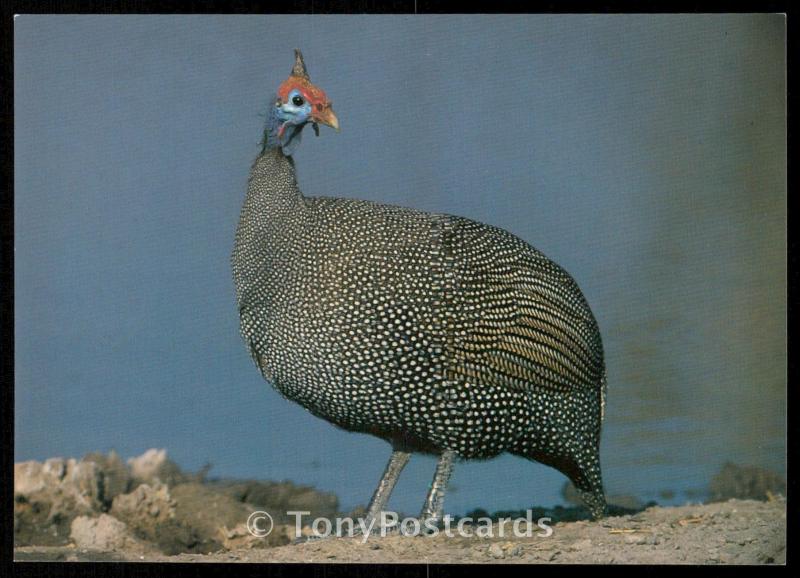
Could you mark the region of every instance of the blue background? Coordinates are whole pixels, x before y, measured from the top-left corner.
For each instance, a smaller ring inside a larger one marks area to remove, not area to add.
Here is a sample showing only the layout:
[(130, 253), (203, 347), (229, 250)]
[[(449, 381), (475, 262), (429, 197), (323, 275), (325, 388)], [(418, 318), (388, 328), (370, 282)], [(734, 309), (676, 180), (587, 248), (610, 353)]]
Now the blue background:
[[(367, 502), (390, 453), (386, 442), (336, 429), (283, 399), (262, 380), (240, 340), (229, 258), (250, 164), (256, 155), (269, 98), (291, 70), (294, 46), (303, 50), (312, 80), (331, 96), (343, 130), (308, 133), (296, 156), (300, 186), (307, 194), (354, 197), (456, 214), (504, 227), (528, 241), (565, 267), (578, 281), (599, 320), (607, 353), (610, 393), (602, 451), (607, 491), (648, 499), (669, 488), (684, 502), (727, 460), (785, 471), (786, 399), (786, 183), (785, 18), (779, 15), (595, 16), (21, 16), (15, 19), (15, 312), (16, 318), (15, 457), (17, 461), (116, 449), (124, 457), (162, 446), (187, 470), (212, 462), (214, 475), (294, 480), (338, 493), (343, 509)], [(493, 461), (458, 465), (446, 508), (452, 513), (559, 503), (562, 474), (506, 455)], [(413, 514), (422, 503), (435, 461), (418, 455), (406, 469), (390, 505)]]

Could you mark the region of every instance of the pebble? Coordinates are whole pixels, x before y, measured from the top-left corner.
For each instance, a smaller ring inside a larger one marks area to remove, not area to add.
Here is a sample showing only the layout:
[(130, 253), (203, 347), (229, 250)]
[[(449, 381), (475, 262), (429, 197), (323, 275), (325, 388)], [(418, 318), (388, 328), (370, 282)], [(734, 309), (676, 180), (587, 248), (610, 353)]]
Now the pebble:
[(505, 553), (500, 545), (494, 542), (489, 548), (488, 553), (494, 558), (499, 559), (505, 557)]
[(642, 545), (647, 543), (647, 536), (640, 534), (626, 534), (624, 540), (626, 544), (637, 545)]

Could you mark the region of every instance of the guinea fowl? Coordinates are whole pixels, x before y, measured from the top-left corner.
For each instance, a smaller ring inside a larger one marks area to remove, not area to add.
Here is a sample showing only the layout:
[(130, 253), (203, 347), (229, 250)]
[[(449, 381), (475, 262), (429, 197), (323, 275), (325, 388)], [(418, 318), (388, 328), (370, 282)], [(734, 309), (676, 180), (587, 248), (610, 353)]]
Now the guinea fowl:
[(606, 386), (603, 350), (598, 326), (576, 282), (563, 269), (521, 239), (501, 229), (464, 218), (344, 198), (304, 196), (298, 187), (292, 155), (305, 125), (325, 124), (338, 130), (338, 120), (324, 91), (311, 83), (300, 51), (295, 49), (295, 66), (271, 103), (261, 153), (253, 163), (232, 257), (242, 336), (264, 378), (285, 397), (344, 430), (372, 434), (388, 441), (394, 450), (367, 510), (367, 520), (377, 519), (412, 451), (439, 456), (435, 475), (422, 509), (421, 522), (436, 525), (442, 519), (445, 489), (456, 459), (488, 459), (506, 452), (557, 468), (572, 481), (595, 519), (606, 510), (598, 452)]

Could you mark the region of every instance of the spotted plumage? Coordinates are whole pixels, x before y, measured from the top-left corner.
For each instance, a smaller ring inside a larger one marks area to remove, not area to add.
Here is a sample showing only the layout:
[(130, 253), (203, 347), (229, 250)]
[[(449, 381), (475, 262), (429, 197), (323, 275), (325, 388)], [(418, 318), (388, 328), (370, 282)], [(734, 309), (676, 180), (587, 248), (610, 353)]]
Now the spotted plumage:
[[(232, 259), (243, 338), (263, 375), (284, 396), (345, 430), (374, 434), (389, 441), (398, 457), (393, 470), (391, 462), (370, 507), (372, 515), (381, 509), (389, 495), (378, 494), (387, 483), (389, 493), (409, 451), (443, 455), (443, 459), (487, 459), (508, 452), (553, 466), (571, 478), (595, 516), (601, 516), (605, 505), (598, 454), (606, 385), (603, 350), (597, 323), (576, 283), (563, 269), (521, 239), (501, 229), (459, 217), (342, 198), (304, 196), (297, 185), (294, 162), (275, 135), (278, 122), (268, 125), (264, 151), (253, 163)], [(335, 117), (310, 116), (306, 121), (338, 125)], [(441, 510), (441, 496), (428, 496), (428, 501)], [(317, 109), (333, 115), (328, 102)], [(446, 487), (447, 464), (440, 464)], [(426, 516), (436, 518), (442, 512), (430, 510)]]

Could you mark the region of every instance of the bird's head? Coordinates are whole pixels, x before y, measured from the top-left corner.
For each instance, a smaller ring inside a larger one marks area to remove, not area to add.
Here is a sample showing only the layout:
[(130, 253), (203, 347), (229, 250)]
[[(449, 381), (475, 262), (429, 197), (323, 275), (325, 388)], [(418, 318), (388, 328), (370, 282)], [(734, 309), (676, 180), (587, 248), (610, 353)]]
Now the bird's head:
[(330, 126), (338, 131), (339, 127), (338, 120), (332, 109), (330, 100), (322, 89), (311, 83), (300, 50), (295, 49), (295, 62), (290, 76), (279, 87), (270, 112), (265, 134), (264, 148), (280, 146), (285, 154), (290, 154), (299, 143), (302, 129), (310, 122), (314, 128), (315, 134), (319, 135), (319, 124)]

